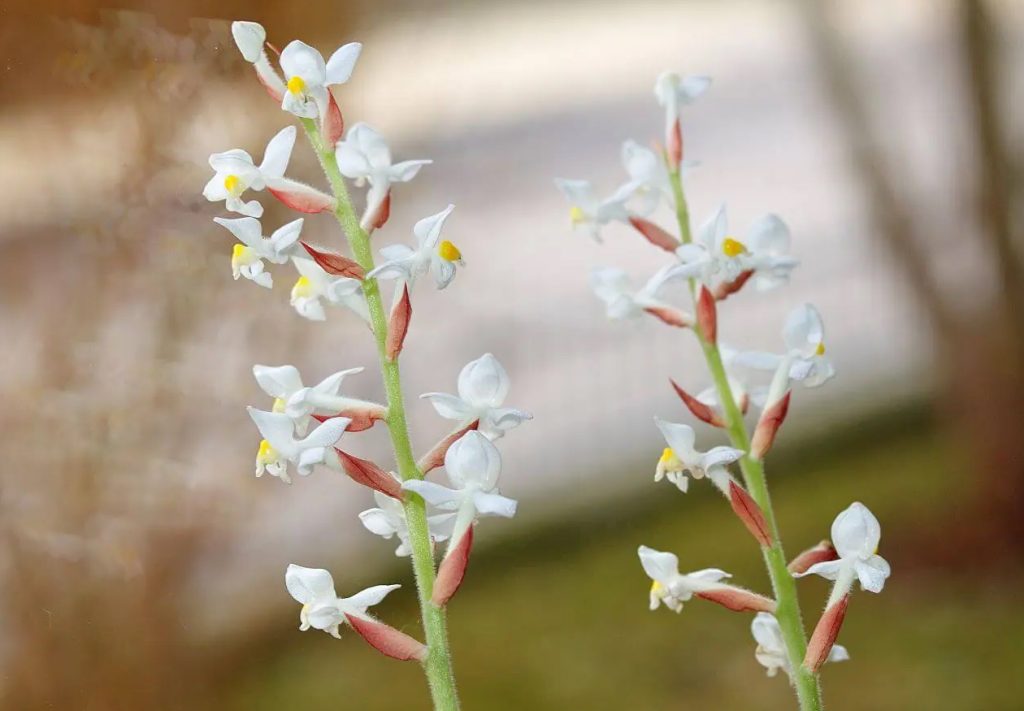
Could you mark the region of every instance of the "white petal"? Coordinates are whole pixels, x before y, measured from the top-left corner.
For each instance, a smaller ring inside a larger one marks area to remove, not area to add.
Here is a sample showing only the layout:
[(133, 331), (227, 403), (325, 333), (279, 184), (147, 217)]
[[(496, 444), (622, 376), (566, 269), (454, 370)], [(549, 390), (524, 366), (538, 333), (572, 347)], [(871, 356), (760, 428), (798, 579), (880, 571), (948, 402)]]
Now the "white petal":
[(879, 555), (874, 555), (865, 561), (859, 561), (855, 563), (855, 570), (863, 590), (875, 593), (881, 592), (887, 579), (891, 575), (891, 570), (887, 561)]
[(335, 596), (334, 583), (330, 573), (324, 569), (312, 569), (290, 563), (287, 569), (285, 579), (287, 589), (294, 599), (302, 604), (307, 605), (311, 604), (318, 599), (330, 598)]
[(432, 164), (433, 160), (410, 160), (394, 164), (389, 171), (388, 175), (391, 182), (407, 182), (413, 179), (418, 173), (423, 166)]
[(824, 326), (820, 314), (811, 304), (804, 304), (792, 310), (786, 320), (783, 331), (784, 341), (789, 350), (799, 352), (801, 356), (808, 358), (814, 355), (820, 344), (824, 342)]
[(778, 621), (771, 613), (763, 612), (758, 612), (751, 624), (751, 631), (756, 642), (767, 651), (772, 652), (784, 652), (784, 646)]
[(711, 253), (717, 255), (717, 247), (727, 234), (728, 226), (726, 207), (723, 202), (717, 209), (698, 229), (698, 239)]
[(655, 423), (663, 435), (668, 445), (683, 462), (691, 466), (698, 464), (695, 460), (697, 454), (694, 448), (695, 438), (695, 431), (687, 425), (669, 422), (655, 417)]
[(285, 253), (297, 242), (301, 233), (304, 222), (304, 218), (299, 218), (284, 225), (273, 232), (269, 239), (276, 257), (280, 259), (279, 263), (284, 263), (286, 259)]
[(304, 387), (297, 367), (290, 365), (286, 365), (275, 367), (260, 365), (254, 365), (253, 374), (259, 385), (269, 396), (286, 400), (294, 393)]
[(723, 466), (738, 460), (744, 455), (743, 451), (738, 449), (726, 446), (716, 446), (704, 454), (701, 459), (701, 463), (704, 469), (709, 471), (714, 468)]
[(362, 48), (361, 43), (353, 42), (344, 45), (333, 53), (326, 63), (326, 85), (344, 84), (349, 80), (354, 69)]
[(336, 602), (327, 602), (310, 608), (306, 613), (306, 620), (312, 628), (325, 631), (331, 631), (344, 621), (344, 617), (342, 612)]
[(850, 656), (847, 649), (842, 645), (834, 644), (826, 660), (828, 662), (838, 662), (850, 660)]
[(282, 177), (289, 162), (296, 138), (296, 126), (288, 126), (276, 134), (268, 143), (264, 154), (264, 158), (259, 171), (266, 177)]
[(510, 387), (509, 378), (506, 371), (494, 355), (487, 353), (479, 358), (467, 364), (461, 371), (458, 378), (458, 393), (464, 400), (477, 406), (496, 407), (502, 405)]
[(326, 66), (322, 56), (316, 49), (298, 40), (293, 40), (284, 49), (281, 54), (279, 63), (287, 78), (298, 76), (302, 78), (306, 84), (308, 89), (324, 85), (326, 78)]
[(737, 354), (733, 361), (736, 366), (747, 367), (754, 369), (772, 371), (776, 370), (783, 361), (783, 356), (771, 353), (759, 351), (746, 351)]
[(364, 612), (367, 608), (378, 604), (391, 592), (402, 587), (396, 583), (391, 585), (378, 585), (363, 590), (348, 598), (342, 598), (339, 602), (344, 607), (351, 607)]
[(815, 564), (811, 566), (803, 573), (793, 573), (793, 577), (803, 577), (815, 574), (829, 580), (836, 580), (845, 564), (841, 561), (837, 560), (835, 561), (826, 561)]
[(643, 569), (651, 579), (667, 586), (678, 576), (678, 559), (675, 554), (658, 551), (642, 545), (638, 549), (638, 553)]
[(747, 245), (753, 252), (777, 255), (784, 255), (788, 253), (790, 245), (790, 232), (785, 222), (775, 214), (767, 214), (754, 221), (748, 230), (747, 237)]
[(440, 239), (440, 235), (445, 221), (454, 209), (454, 205), (450, 205), (446, 208), (438, 213), (422, 219), (415, 224), (413, 230), (414, 234), (417, 238), (419, 247), (432, 252), (437, 245)]
[(408, 480), (402, 483), (402, 489), (415, 492), (432, 505), (448, 509), (456, 508), (463, 501), (463, 495), (461, 491), (448, 488), (436, 483), (422, 480)]
[(685, 577), (698, 580), (702, 582), (715, 583), (733, 576), (730, 574), (720, 569), (715, 569), (703, 569), (686, 574)]
[(429, 400), (439, 415), (443, 418), (460, 421), (468, 419), (475, 414), (474, 409), (467, 403), (460, 398), (451, 394), (441, 393), (426, 393), (420, 396)]
[(286, 414), (262, 411), (248, 406), (247, 410), (260, 432), (263, 438), (267, 440), (273, 448), (287, 458), (292, 458), (295, 453), (294, 425), (291, 419)]
[(231, 27), (232, 35), (237, 46), (245, 60), (250, 63), (255, 63), (260, 57), (263, 51), (263, 46), (266, 39), (265, 29), (259, 23), (244, 21), (234, 21)]
[(496, 447), (486, 436), (472, 429), (450, 446), (445, 455), (445, 467), (450, 480), (458, 487), (463, 488), (470, 484), (474, 484), (484, 491), (490, 491), (495, 487), (501, 470), (501, 455)]
[(838, 515), (832, 524), (831, 533), (832, 542), (841, 558), (853, 557), (864, 560), (873, 555), (879, 546), (881, 532), (879, 522), (866, 506), (859, 502), (855, 502)]
[(498, 494), (479, 492), (474, 492), (473, 499), (474, 507), (478, 513), (483, 514), (499, 516), (507, 518), (513, 518), (517, 509), (517, 501)]
[(373, 508), (364, 511), (358, 514), (360, 520), (366, 529), (375, 534), (386, 538), (390, 538), (397, 532), (397, 528), (385, 511), (379, 508)]
[(322, 423), (311, 432), (307, 437), (299, 442), (299, 446), (303, 448), (315, 448), (332, 446), (340, 440), (346, 429), (351, 422), (350, 418), (340, 417), (332, 417)]

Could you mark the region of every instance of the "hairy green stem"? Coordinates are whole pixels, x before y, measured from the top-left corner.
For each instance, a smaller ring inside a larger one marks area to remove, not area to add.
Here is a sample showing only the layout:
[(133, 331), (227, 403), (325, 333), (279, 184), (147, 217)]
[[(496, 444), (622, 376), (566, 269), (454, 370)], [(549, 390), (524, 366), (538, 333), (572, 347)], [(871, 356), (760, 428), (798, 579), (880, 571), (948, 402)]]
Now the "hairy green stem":
[[(407, 491), (403, 504), (408, 527), (413, 569), (417, 587), (428, 654), (423, 664), (428, 681), (435, 711), (458, 711), (459, 703), (449, 648), (445, 610), (431, 601), (436, 574), (432, 544), (428, 527), (425, 502), (416, 494)], [(376, 342), (385, 389), (388, 409), (387, 424), (397, 463), (398, 473), (403, 480), (422, 479), (424, 474), (417, 467), (410, 441), (398, 362), (387, 357), (386, 347), (388, 319), (376, 279), (365, 279), (362, 285), (369, 312), (371, 328)], [(367, 272), (373, 269), (374, 263), (369, 235), (361, 226), (337, 163), (332, 146), (325, 146), (316, 122), (311, 119), (302, 119), (302, 123), (330, 184), (337, 203), (334, 214), (345, 234), (355, 260)]]
[[(806, 653), (807, 637), (800, 612), (795, 581), (789, 572), (761, 461), (745, 454), (739, 462), (747, 489), (764, 514), (774, 544), (761, 548), (773, 588), (777, 606), (775, 615), (779, 623), (791, 671), (791, 680), (796, 691), (801, 711), (820, 711), (823, 707), (818, 676), (803, 667), (803, 660)], [(742, 413), (735, 400), (717, 342), (708, 342), (699, 328), (695, 328), (725, 416), (729, 438), (734, 447), (750, 453), (750, 440)], [(673, 192), (676, 197), (676, 212), (683, 243), (692, 241), (688, 212), (679, 170), (672, 170), (670, 176)], [(695, 285), (691, 279), (691, 291), (695, 292)]]

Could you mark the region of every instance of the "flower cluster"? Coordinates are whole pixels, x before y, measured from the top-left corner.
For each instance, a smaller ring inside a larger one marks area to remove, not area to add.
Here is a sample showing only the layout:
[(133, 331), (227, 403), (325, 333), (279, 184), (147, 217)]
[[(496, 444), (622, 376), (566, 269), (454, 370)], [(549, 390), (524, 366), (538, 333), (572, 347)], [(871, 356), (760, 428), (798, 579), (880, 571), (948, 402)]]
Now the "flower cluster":
[[(267, 264), (294, 266), (296, 277), (289, 300), (300, 317), (324, 322), (329, 305), (345, 307), (369, 324), (376, 340), (387, 397), (383, 404), (343, 394), (348, 379), (362, 371), (361, 366), (337, 371), (309, 386), (294, 365), (254, 365), (253, 376), (271, 401), (267, 409), (247, 409), (261, 436), (255, 462), (256, 477), (265, 473), (291, 484), (293, 471), (305, 477), (319, 467), (334, 470), (371, 489), (376, 506), (358, 514), (365, 529), (386, 539), (397, 539), (396, 555), (413, 557), (427, 639), (425, 644), (369, 615), (368, 611), (399, 585), (377, 585), (347, 598), (338, 596), (329, 571), (290, 564), (285, 574), (286, 590), (301, 604), (300, 629), (320, 629), (338, 638), (341, 625), (350, 626), (370, 644), (391, 658), (423, 661), (437, 708), (449, 708), (455, 697), (446, 639), (442, 609), (460, 586), (468, 563), (475, 524), (483, 516), (513, 517), (518, 503), (498, 492), (502, 460), (494, 441), (532, 417), (524, 411), (504, 406), (510, 378), (498, 359), (488, 353), (464, 366), (458, 378), (458, 395), (432, 392), (423, 395), (443, 418), (455, 421), (454, 430), (416, 462), (409, 441), (398, 364), (412, 316), (411, 293), (419, 277), (431, 273), (437, 288), (447, 288), (464, 262), (460, 249), (441, 235), (454, 205), (414, 223), (413, 245), (397, 244), (380, 248), (381, 262), (374, 265), (369, 238), (389, 221), (393, 185), (411, 181), (430, 160), (395, 161), (383, 136), (363, 122), (346, 129), (333, 89), (349, 81), (362, 48), (358, 43), (345, 44), (326, 60), (316, 49), (296, 39), (279, 52), (267, 42), (264, 27), (252, 22), (234, 22), (231, 32), (244, 60), (253, 65), (259, 81), (283, 111), (298, 119), (331, 184), (329, 193), (285, 175), (298, 134), (295, 126), (284, 127), (270, 140), (258, 165), (246, 150), (234, 149), (209, 156), (214, 175), (203, 190), (205, 197), (242, 217), (213, 219), (237, 240), (231, 256), (232, 275), (272, 290), (275, 283)], [(333, 213), (342, 227), (353, 257), (303, 240), (304, 218), (298, 218), (265, 235), (262, 204), (248, 195), (265, 190), (290, 209), (306, 214)], [(396, 472), (346, 451), (352, 435), (379, 424), (387, 426), (395, 452)], [(357, 216), (345, 181), (366, 189), (363, 214)], [(395, 279), (394, 299), (386, 314), (378, 281)], [(444, 466), (450, 486), (424, 479), (430, 471)], [(434, 543), (448, 541), (446, 554), (435, 570)], [(275, 69), (267, 51), (279, 59)]]
[[(724, 582), (730, 574), (715, 568), (680, 574), (676, 555), (641, 546), (638, 557), (651, 581), (650, 609), (663, 605), (677, 612), (693, 597), (715, 602), (732, 610), (757, 612), (752, 628), (758, 646), (756, 656), (772, 676), (781, 668), (793, 679), (803, 708), (819, 708), (820, 698), (816, 673), (823, 662), (848, 658), (845, 649), (834, 644), (854, 579), (866, 590), (879, 592), (890, 570), (875, 552), (879, 538), (879, 524), (863, 504), (855, 503), (835, 520), (831, 539), (800, 555), (787, 569), (767, 492), (762, 463), (787, 415), (794, 384), (818, 388), (833, 377), (836, 372), (826, 353), (824, 324), (819, 312), (809, 303), (794, 308), (784, 320), (780, 348), (768, 351), (735, 349), (718, 342), (718, 321), (723, 302), (742, 291), (764, 291), (784, 285), (799, 262), (790, 253), (790, 230), (780, 217), (769, 213), (753, 221), (743, 233), (731, 230), (725, 205), (719, 205), (693, 233), (682, 178), (693, 163), (684, 160), (681, 110), (708, 90), (710, 78), (663, 73), (657, 80), (654, 93), (666, 116), (664, 147), (646, 148), (629, 139), (620, 151), (627, 178), (607, 197), (600, 197), (589, 181), (557, 179), (556, 186), (570, 199), (571, 224), (600, 242), (603, 229), (616, 222), (630, 227), (671, 258), (637, 289), (624, 271), (612, 266), (593, 270), (590, 285), (611, 319), (639, 318), (649, 315), (670, 326), (692, 330), (701, 345), (713, 383), (695, 395), (671, 380), (673, 389), (692, 416), (727, 433), (730, 443), (698, 448), (696, 431), (688, 425), (654, 418), (666, 444), (655, 466), (654, 481), (667, 480), (684, 494), (692, 481), (708, 480), (728, 501), (734, 512), (765, 553), (777, 600)], [(836, 581), (823, 618), (808, 642), (796, 609), (794, 576), (815, 573)], [(680, 231), (677, 237), (652, 218), (662, 204), (672, 210)], [(667, 288), (671, 283), (688, 286), (689, 300), (678, 304)], [(748, 436), (745, 418), (751, 409), (757, 415), (753, 433)]]

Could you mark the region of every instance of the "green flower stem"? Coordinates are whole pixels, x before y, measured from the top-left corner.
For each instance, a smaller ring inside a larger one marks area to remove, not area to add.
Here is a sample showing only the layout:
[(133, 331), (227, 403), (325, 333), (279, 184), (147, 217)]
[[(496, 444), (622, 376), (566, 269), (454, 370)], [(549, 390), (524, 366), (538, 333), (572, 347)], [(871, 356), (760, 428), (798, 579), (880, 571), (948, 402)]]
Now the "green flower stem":
[[(803, 667), (803, 660), (806, 653), (807, 637), (800, 612), (795, 581), (787, 569), (787, 563), (770, 498), (762, 462), (746, 454), (739, 462), (747, 489), (764, 514), (773, 542), (770, 547), (762, 547), (762, 552), (772, 584), (777, 605), (776, 616), (780, 626), (791, 670), (791, 679), (796, 691), (801, 711), (819, 711), (823, 708), (819, 677)], [(746, 452), (750, 451), (750, 440), (740, 408), (736, 404), (717, 343), (708, 342), (698, 328), (695, 328), (728, 425), (727, 430), (733, 446)], [(676, 201), (676, 211), (683, 243), (692, 241), (689, 219), (680, 173), (670, 170), (670, 178)], [(695, 284), (691, 279), (691, 291), (695, 293)]]
[[(421, 497), (411, 492), (406, 494), (403, 504), (408, 525), (412, 564), (416, 581), (428, 654), (423, 664), (430, 688), (435, 711), (458, 711), (459, 703), (448, 640), (445, 610), (431, 602), (435, 577), (433, 546), (429, 534), (425, 503)], [(387, 424), (394, 450), (399, 474), (402, 480), (422, 479), (423, 475), (416, 464), (410, 441), (398, 362), (386, 356), (388, 319), (376, 279), (368, 279), (363, 281), (363, 290), (368, 307), (371, 327), (376, 341), (385, 389), (388, 409)], [(325, 146), (315, 120), (302, 118), (302, 123), (331, 186), (337, 205), (334, 213), (346, 236), (354, 258), (367, 273), (375, 266), (369, 236), (361, 226), (337, 163), (332, 147)]]

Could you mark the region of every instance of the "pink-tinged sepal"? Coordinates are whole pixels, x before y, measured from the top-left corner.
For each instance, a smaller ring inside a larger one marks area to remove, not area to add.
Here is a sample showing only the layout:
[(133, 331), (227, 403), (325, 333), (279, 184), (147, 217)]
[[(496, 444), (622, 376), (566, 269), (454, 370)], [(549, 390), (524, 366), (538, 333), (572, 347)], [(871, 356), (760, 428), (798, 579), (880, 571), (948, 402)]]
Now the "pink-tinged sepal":
[(350, 432), (360, 432), (371, 428), (379, 421), (384, 420), (387, 416), (387, 408), (383, 405), (369, 401), (351, 400), (352, 405), (343, 409), (337, 413), (329, 415), (312, 414), (312, 417), (321, 423), (334, 417), (346, 417), (351, 421), (345, 431)]
[(754, 274), (754, 270), (745, 270), (739, 274), (736, 278), (730, 281), (723, 282), (717, 286), (714, 293), (714, 297), (716, 301), (722, 301), (741, 290), (744, 286)]
[(797, 575), (804, 574), (812, 566), (818, 563), (837, 560), (839, 556), (831, 541), (827, 540), (823, 540), (817, 545), (802, 552), (789, 563), (787, 568), (791, 574)]
[(445, 455), (452, 444), (460, 439), (467, 433), (478, 428), (480, 420), (476, 420), (468, 425), (450, 434), (439, 442), (425, 455), (418, 461), (417, 467), (424, 475), (436, 468), (443, 466)]
[(386, 656), (403, 661), (423, 661), (428, 653), (428, 648), (416, 639), (384, 623), (350, 614), (345, 614), (346, 620), (351, 627), (370, 645)]
[(676, 393), (694, 416), (706, 423), (716, 427), (725, 427), (726, 425), (720, 414), (708, 405), (704, 403), (681, 388), (674, 380), (670, 379), (671, 384)]
[(765, 409), (762, 414), (755, 429), (751, 443), (750, 457), (758, 460), (762, 459), (772, 446), (778, 431), (785, 419), (788, 412), (791, 395), (791, 391), (787, 391), (784, 395)]
[(440, 607), (444, 606), (453, 597), (460, 587), (465, 576), (468, 565), (472, 547), (474, 527), (470, 526), (457, 542), (454, 548), (450, 548), (445, 557), (440, 564), (431, 599), (434, 604)]
[(335, 210), (335, 199), (331, 196), (303, 183), (286, 178), (274, 178), (267, 181), (267, 190), (286, 206), (299, 212), (311, 214)]
[(647, 307), (644, 310), (668, 325), (681, 328), (687, 328), (693, 325), (692, 320), (684, 313), (670, 307)]
[(373, 230), (382, 228), (387, 222), (390, 216), (391, 206), (391, 190), (389, 189), (381, 201), (366, 212), (361, 222), (361, 226), (366, 230)]
[(849, 602), (849, 593), (825, 610), (814, 630), (809, 641), (806, 655), (802, 665), (814, 674), (825, 663), (835, 643), (844, 620)]
[(304, 241), (300, 241), (301, 245), (317, 264), (327, 272), (332, 275), (361, 280), (365, 279), (365, 270), (355, 261), (340, 254), (318, 250)]
[(774, 613), (776, 608), (775, 601), (757, 593), (733, 586), (723, 585), (694, 593), (697, 597), (714, 602), (736, 612), (765, 612)]
[(678, 117), (668, 129), (667, 138), (667, 155), (671, 170), (679, 170), (683, 157), (683, 140), (681, 126)]
[(674, 253), (679, 246), (680, 242), (671, 234), (656, 224), (643, 218), (632, 216), (629, 219), (632, 226), (646, 238), (651, 244), (671, 253)]
[(351, 479), (360, 484), (396, 499), (402, 500), (402, 493), (400, 483), (393, 477), (371, 461), (359, 458), (349, 454), (339, 449), (335, 448), (341, 464), (345, 472)]
[(321, 124), (321, 128), (328, 150), (333, 152), (336, 144), (342, 137), (344, 132), (344, 123), (342, 113), (331, 90), (328, 88), (327, 92), (329, 101), (325, 114), (322, 118)]
[(402, 349), (408, 330), (412, 314), (411, 304), (408, 284), (404, 284), (401, 296), (396, 301), (392, 308), (389, 320), (386, 342), (386, 357), (391, 361), (396, 360)]
[(772, 545), (772, 537), (762, 510), (746, 490), (733, 481), (729, 482), (729, 498), (732, 509), (761, 546), (768, 547)]
[(278, 104), (282, 103), (284, 96), (284, 86), (282, 81), (269, 64), (264, 57), (263, 61), (257, 61), (254, 65), (257, 78), (270, 97)]
[(715, 344), (717, 340), (717, 311), (714, 297), (710, 290), (701, 285), (698, 296), (696, 310), (697, 322), (702, 336), (708, 343)]

